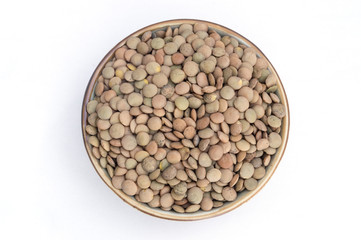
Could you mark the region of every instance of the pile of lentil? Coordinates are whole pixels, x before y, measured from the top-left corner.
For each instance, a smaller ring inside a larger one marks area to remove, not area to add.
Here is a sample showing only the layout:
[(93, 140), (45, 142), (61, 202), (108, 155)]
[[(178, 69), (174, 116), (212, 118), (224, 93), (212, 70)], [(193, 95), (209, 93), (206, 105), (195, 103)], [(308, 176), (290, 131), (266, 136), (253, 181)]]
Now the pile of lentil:
[(280, 132), (285, 109), (278, 96), (276, 78), (269, 70), (266, 60), (257, 56), (255, 50), (241, 43), (231, 36), (222, 36), (202, 22), (193, 24), (184, 24), (176, 27), (144, 32), (141, 36), (129, 37), (125, 44), (116, 50), (113, 59), (106, 64), (97, 80), (93, 99), (87, 103), (88, 123), (86, 127), (87, 137), (94, 156), (111, 177), (113, 186), (139, 201), (152, 207), (175, 211), (181, 213), (201, 210), (206, 211), (222, 206), (226, 201), (234, 201), (240, 192), (254, 190), (266, 173), (266, 169), (281, 143)]

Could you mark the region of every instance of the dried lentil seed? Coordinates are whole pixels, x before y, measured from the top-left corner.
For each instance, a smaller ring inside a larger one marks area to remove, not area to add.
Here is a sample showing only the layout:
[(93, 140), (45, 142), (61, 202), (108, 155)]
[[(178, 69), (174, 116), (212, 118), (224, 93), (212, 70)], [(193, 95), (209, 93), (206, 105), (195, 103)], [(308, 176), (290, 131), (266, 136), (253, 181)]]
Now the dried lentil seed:
[[(203, 23), (183, 24), (178, 28), (158, 31), (153, 35), (149, 30), (140, 37), (134, 36), (127, 39), (126, 44), (115, 51), (115, 58), (105, 65), (94, 91), (96, 97), (87, 103), (88, 123), (86, 130), (93, 155), (98, 158), (102, 167), (107, 169), (114, 187), (153, 207), (180, 212), (194, 212), (200, 209), (207, 211), (222, 205), (222, 201), (233, 201), (242, 189), (253, 190), (264, 175), (273, 155), (282, 142), (280, 132), (283, 119), (286, 115), (286, 109), (278, 96), (276, 76), (267, 69), (268, 65), (266, 60), (257, 56), (254, 50), (239, 43), (235, 38), (220, 35)], [(194, 191), (201, 200), (186, 195), (187, 189)]]

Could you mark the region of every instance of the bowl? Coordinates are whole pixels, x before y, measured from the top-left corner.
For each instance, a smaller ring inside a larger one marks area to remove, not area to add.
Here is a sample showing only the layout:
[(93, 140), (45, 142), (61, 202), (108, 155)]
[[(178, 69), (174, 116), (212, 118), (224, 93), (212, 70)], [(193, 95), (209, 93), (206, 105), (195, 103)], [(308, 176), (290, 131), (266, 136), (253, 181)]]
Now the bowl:
[[(82, 108), (82, 115), (81, 124), (84, 144), (88, 155), (93, 166), (100, 177), (108, 187), (124, 201), (133, 207), (149, 215), (165, 219), (173, 220), (188, 221), (204, 219), (221, 215), (235, 209), (245, 203), (259, 192), (269, 180), (275, 171), (283, 156), (287, 143), (289, 131), (289, 124), (290, 120), (289, 113), (289, 108), (286, 94), (280, 79), (276, 71), (270, 62), (262, 52), (250, 41), (238, 33), (228, 28), (218, 24), (206, 21), (191, 19), (178, 19), (165, 21), (153, 24), (143, 28), (131, 34), (125, 38), (109, 51), (99, 64), (91, 77), (85, 92)], [(106, 170), (101, 167), (99, 162), (92, 153), (91, 147), (87, 141), (87, 134), (85, 130), (87, 119), (86, 105), (93, 97), (97, 79), (106, 63), (113, 58), (116, 49), (124, 45), (127, 39), (132, 36), (138, 36), (146, 31), (152, 31), (162, 29), (166, 29), (167, 26), (176, 27), (185, 23), (193, 24), (197, 22), (202, 22), (208, 24), (209, 28), (213, 29), (221, 35), (229, 35), (238, 39), (241, 43), (253, 48), (259, 56), (263, 57), (268, 62), (270, 72), (274, 74), (276, 78), (278, 88), (277, 93), (281, 102), (285, 105), (286, 111), (286, 115), (283, 119), (280, 135), (282, 136), (282, 142), (276, 153), (272, 157), (271, 161), (267, 168), (266, 174), (259, 182), (257, 188), (252, 191), (243, 191), (239, 193), (235, 201), (226, 203), (222, 206), (208, 211), (200, 211), (193, 213), (177, 213), (173, 211), (165, 211), (158, 208), (152, 208), (145, 204), (138, 202), (134, 198), (127, 195), (120, 190), (113, 187), (111, 179)]]

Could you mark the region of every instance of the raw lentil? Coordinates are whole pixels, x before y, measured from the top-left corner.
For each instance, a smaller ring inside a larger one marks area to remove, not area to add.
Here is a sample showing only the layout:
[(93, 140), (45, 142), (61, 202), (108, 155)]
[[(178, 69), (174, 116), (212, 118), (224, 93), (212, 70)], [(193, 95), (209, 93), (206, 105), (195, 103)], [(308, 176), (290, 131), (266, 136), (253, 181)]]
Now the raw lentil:
[(252, 191), (257, 187), (258, 181), (266, 175), (266, 169), (282, 142), (281, 130), (283, 119), (287, 113), (279, 95), (276, 75), (269, 70), (267, 61), (257, 56), (256, 51), (238, 42), (234, 37), (220, 35), (203, 23), (183, 24), (176, 29), (169, 28), (153, 33), (149, 31), (140, 36), (128, 37), (126, 44), (115, 51), (115, 56), (102, 70), (94, 90), (95, 96), (85, 107), (88, 114), (86, 131), (93, 154), (112, 179), (113, 186), (139, 201), (155, 208), (159, 207), (166, 211), (173, 210), (179, 213), (191, 213), (199, 210), (208, 211), (213, 208), (222, 206), (224, 201), (235, 201), (238, 193), (247, 190)]

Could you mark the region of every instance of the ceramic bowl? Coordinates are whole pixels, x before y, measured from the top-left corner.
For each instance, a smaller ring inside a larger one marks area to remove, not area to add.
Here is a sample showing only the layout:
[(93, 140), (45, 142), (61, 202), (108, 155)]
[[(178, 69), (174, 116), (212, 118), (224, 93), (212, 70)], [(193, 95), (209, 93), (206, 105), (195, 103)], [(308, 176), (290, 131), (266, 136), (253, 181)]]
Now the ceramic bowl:
[[(85, 92), (82, 108), (82, 118), (81, 122), (84, 144), (90, 160), (100, 177), (108, 187), (124, 201), (133, 207), (145, 213), (153, 216), (171, 220), (176, 220), (187, 221), (204, 219), (214, 217), (231, 211), (245, 203), (259, 192), (269, 180), (275, 171), (283, 156), (287, 143), (289, 131), (289, 124), (290, 120), (289, 113), (289, 108), (286, 94), (280, 79), (276, 71), (270, 62), (262, 52), (250, 41), (238, 33), (221, 25), (214, 23), (200, 20), (186, 19), (181, 19), (177, 20), (172, 20), (156, 23), (143, 28), (133, 33), (121, 41), (113, 48), (109, 51), (99, 64), (91, 77)], [(282, 139), (282, 143), (270, 163), (267, 168), (266, 174), (263, 179), (259, 180), (259, 183), (256, 189), (252, 191), (243, 191), (239, 193), (235, 201), (226, 203), (222, 206), (208, 211), (200, 211), (193, 213), (177, 213), (173, 211), (164, 211), (158, 208), (152, 208), (145, 204), (139, 202), (125, 194), (120, 190), (113, 187), (111, 180), (106, 170), (101, 167), (99, 161), (92, 155), (91, 147), (87, 141), (87, 135), (85, 129), (87, 121), (87, 117), (86, 106), (87, 102), (93, 98), (97, 79), (101, 73), (101, 71), (107, 62), (114, 57), (115, 50), (123, 45), (130, 36), (138, 36), (147, 31), (152, 31), (161, 29), (165, 29), (169, 26), (176, 27), (184, 23), (193, 24), (197, 22), (204, 22), (212, 29), (218, 32), (219, 34), (232, 36), (239, 40), (241, 43), (253, 48), (259, 56), (263, 57), (268, 63), (270, 71), (276, 76), (278, 88), (277, 93), (281, 101), (286, 106), (286, 115), (283, 119), (281, 133)]]

